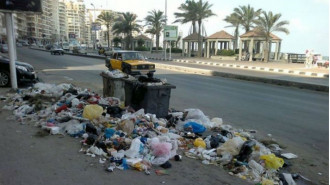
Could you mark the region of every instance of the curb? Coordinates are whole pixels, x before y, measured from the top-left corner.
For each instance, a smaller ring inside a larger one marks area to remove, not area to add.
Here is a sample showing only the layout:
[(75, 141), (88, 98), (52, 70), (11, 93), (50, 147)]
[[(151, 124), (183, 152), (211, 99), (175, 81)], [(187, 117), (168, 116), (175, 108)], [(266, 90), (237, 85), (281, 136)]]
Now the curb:
[(170, 59), (160, 58), (148, 57), (148, 59), (158, 60), (167, 61), (175, 61), (175, 59)]
[(277, 85), (295, 87), (303, 89), (315, 90), (316, 91), (329, 92), (329, 87), (327, 86), (313, 84), (297, 82), (275, 79), (265, 78), (250, 76), (241, 75), (235, 74), (216, 71), (210, 70), (193, 68), (189, 67), (176, 66), (163, 64), (156, 64), (156, 68), (157, 67), (161, 69), (166, 69), (175, 70), (188, 73), (203, 75), (208, 76), (217, 76), (221, 77), (237, 79), (242, 80), (259, 82)]
[(207, 62), (197, 61), (183, 60), (175, 59), (171, 61), (183, 63), (190, 63), (204, 65), (219, 66), (224, 67), (237, 68), (262, 71), (270, 72), (283, 73), (288, 74), (292, 74), (304, 76), (321, 77), (325, 78), (329, 78), (329, 74), (324, 73), (320, 73), (306, 72), (296, 70), (284, 69), (274, 68), (260, 67), (243, 65), (233, 64), (221, 63)]

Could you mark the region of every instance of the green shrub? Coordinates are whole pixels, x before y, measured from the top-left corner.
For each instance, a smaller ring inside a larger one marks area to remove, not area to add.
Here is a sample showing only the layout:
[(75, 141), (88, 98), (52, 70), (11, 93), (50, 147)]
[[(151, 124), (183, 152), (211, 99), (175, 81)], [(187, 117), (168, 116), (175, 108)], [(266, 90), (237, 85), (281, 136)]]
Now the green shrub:
[(234, 56), (235, 55), (235, 51), (233, 50), (228, 50), (222, 49), (224, 50), (217, 51), (217, 55), (224, 56)]
[(139, 47), (135, 47), (134, 50), (139, 51), (149, 51), (150, 49), (144, 46), (137, 46)]
[[(152, 47), (152, 50), (156, 50), (156, 47)], [(162, 47), (158, 47), (158, 50), (162, 50)]]
[[(178, 48), (172, 48), (171, 51), (171, 53), (182, 53), (182, 49)], [(168, 47), (167, 52), (169, 52), (169, 48)]]

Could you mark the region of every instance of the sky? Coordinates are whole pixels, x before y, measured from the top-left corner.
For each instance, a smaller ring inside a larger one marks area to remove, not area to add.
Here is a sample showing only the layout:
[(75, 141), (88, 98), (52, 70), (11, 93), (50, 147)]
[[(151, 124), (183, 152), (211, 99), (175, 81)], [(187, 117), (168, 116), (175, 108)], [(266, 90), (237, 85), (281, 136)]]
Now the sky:
[[(329, 0), (233, 0), (229, 1), (219, 0), (209, 0), (208, 2), (213, 5), (211, 9), (217, 16), (211, 17), (203, 21), (208, 36), (220, 30), (224, 30), (233, 35), (234, 33), (234, 29), (226, 26), (230, 25), (223, 20), (226, 16), (232, 13), (234, 8), (241, 6), (250, 4), (255, 9), (261, 9), (268, 12), (269, 11), (282, 14), (281, 20), (289, 21), (290, 25), (286, 26), (290, 32), (287, 36), (285, 33), (277, 32), (273, 33), (282, 39), (281, 52), (290, 53), (304, 53), (306, 49), (313, 49), (315, 53), (319, 53), (325, 56), (329, 56)], [(143, 20), (148, 14), (148, 12), (154, 9), (158, 10), (165, 11), (165, 0), (85, 0), (86, 8), (91, 9), (94, 7), (89, 4), (93, 3), (96, 9), (109, 9), (120, 12), (131, 12), (137, 14), (139, 20)], [(179, 31), (183, 31), (183, 37), (187, 36), (190, 28), (191, 24), (172, 24), (175, 21), (174, 12), (180, 12), (177, 8), (186, 0), (167, 0), (167, 7), (168, 25), (178, 25)], [(244, 33), (243, 29), (240, 29), (240, 35)]]

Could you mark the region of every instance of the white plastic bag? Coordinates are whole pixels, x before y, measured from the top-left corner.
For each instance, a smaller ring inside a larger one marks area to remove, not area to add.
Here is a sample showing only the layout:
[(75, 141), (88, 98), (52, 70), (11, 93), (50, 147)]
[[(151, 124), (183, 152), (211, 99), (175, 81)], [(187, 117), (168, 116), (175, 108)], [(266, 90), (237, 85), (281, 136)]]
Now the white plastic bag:
[(139, 155), (139, 153), (141, 145), (142, 145), (144, 144), (140, 141), (140, 137), (138, 137), (134, 139), (133, 140), (129, 149), (130, 150), (126, 150), (125, 153), (125, 155), (129, 158), (137, 158)]
[(217, 154), (220, 155), (221, 155), (226, 152), (230, 153), (233, 156), (238, 155), (242, 146), (244, 142), (242, 138), (240, 137), (235, 137), (231, 139), (230, 139), (227, 141), (222, 145), (218, 148), (217, 149)]

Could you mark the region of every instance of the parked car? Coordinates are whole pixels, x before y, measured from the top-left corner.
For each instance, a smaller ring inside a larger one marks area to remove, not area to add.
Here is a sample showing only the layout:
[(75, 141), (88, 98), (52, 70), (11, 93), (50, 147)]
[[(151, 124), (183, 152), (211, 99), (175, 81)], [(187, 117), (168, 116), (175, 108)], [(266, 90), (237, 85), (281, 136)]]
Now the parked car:
[(51, 55), (57, 55), (55, 54), (64, 55), (64, 50), (62, 48), (58, 47), (52, 47), (52, 49), (50, 51)]
[(23, 46), (22, 43), (18, 42), (16, 44), (17, 47), (22, 47)]
[[(16, 61), (16, 68), (17, 80), (19, 84), (26, 82), (34, 82), (38, 81), (37, 75), (32, 65), (31, 65), (27, 63)], [(9, 63), (10, 63), (8, 58), (0, 56), (0, 87), (3, 87), (10, 86), (10, 70)]]
[(105, 66), (110, 70), (117, 69), (122, 71), (127, 74), (132, 75), (146, 75), (149, 77), (153, 77), (153, 75), (155, 71), (155, 64), (150, 63), (145, 61), (145, 58), (141, 52), (133, 51), (114, 51), (112, 56), (110, 57), (112, 58), (106, 58), (105, 62)]
[(4, 53), (8, 53), (8, 45), (6, 44), (1, 44), (0, 47), (0, 52)]

